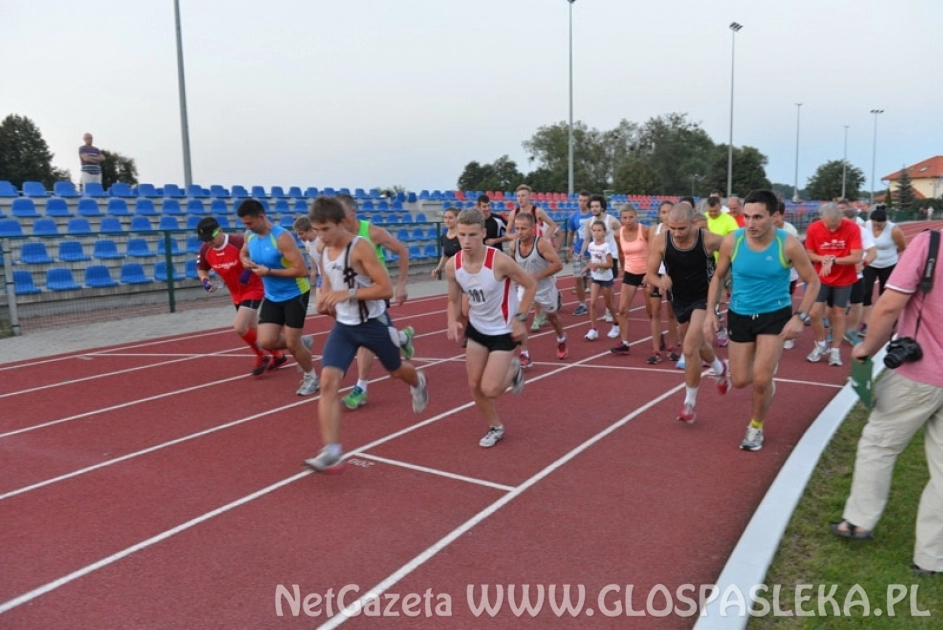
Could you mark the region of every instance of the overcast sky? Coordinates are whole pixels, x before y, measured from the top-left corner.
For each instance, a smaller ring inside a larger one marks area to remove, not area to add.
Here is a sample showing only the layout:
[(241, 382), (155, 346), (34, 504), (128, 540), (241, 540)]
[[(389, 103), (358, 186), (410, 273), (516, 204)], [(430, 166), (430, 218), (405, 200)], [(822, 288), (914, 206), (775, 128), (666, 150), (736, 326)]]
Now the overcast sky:
[[(532, 168), (521, 146), (539, 127), (568, 119), (568, 2), (555, 0), (180, 0), (194, 183), (359, 187), (402, 185), (411, 190), (452, 188), (468, 161), (490, 162), (508, 153), (525, 173)], [(574, 117), (595, 128), (612, 129), (622, 118), (638, 122), (669, 112), (685, 112), (721, 144), (729, 134), (732, 20), (745, 25), (736, 38), (734, 145), (753, 145), (770, 158), (766, 173), (773, 182), (794, 183), (797, 102), (802, 102), (798, 173), (801, 188), (820, 163), (843, 156), (844, 125), (848, 125), (848, 160), (871, 178), (875, 107), (883, 110), (877, 128), (877, 177), (943, 152), (943, 87), (939, 71), (943, 9), (942, 0), (675, 0), (671, 2), (624, 0), (579, 0), (573, 5)], [(54, 163), (79, 175), (77, 149), (86, 130), (94, 135), (96, 145), (135, 158), (142, 182), (183, 183), (173, 0), (1, 0), (3, 85), (0, 89), (0, 118), (12, 112), (32, 118), (55, 154)]]

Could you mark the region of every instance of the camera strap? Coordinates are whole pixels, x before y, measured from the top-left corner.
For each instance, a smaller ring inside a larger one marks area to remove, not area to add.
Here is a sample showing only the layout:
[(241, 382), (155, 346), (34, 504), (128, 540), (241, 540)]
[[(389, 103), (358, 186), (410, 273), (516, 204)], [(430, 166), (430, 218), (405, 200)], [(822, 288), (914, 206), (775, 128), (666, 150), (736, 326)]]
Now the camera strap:
[[(924, 296), (932, 289), (935, 268), (939, 251), (940, 241), (940, 230), (930, 230), (927, 257), (922, 278), (919, 285), (919, 289)], [(922, 319), (922, 304), (921, 302), (914, 333), (914, 339), (916, 339)]]

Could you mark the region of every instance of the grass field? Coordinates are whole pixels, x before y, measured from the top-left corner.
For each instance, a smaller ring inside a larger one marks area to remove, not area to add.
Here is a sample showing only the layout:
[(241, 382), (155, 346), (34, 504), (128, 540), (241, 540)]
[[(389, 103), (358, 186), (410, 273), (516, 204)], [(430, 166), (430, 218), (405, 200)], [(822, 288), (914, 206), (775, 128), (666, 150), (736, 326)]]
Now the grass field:
[[(814, 616), (768, 616), (752, 618), (748, 627), (752, 630), (780, 629), (943, 628), (943, 575), (919, 578), (910, 570), (915, 536), (915, 519), (921, 493), (929, 477), (923, 445), (924, 439), (922, 430), (897, 461), (890, 499), (881, 521), (875, 528), (875, 540), (856, 541), (837, 538), (829, 532), (829, 522), (840, 519), (851, 483), (857, 442), (867, 418), (867, 411), (859, 404), (844, 422), (823, 455), (790, 522), (766, 579), (768, 600), (771, 606), (773, 585), (780, 585), (780, 610), (797, 612), (795, 584), (814, 585), (803, 593), (813, 597), (801, 604), (801, 609)], [(853, 601), (869, 600), (870, 612), (865, 616), (863, 605), (849, 606), (847, 615), (834, 611), (831, 603), (825, 602), (825, 616), (819, 616), (819, 588), (828, 595), (833, 584), (836, 588), (832, 596), (840, 611)], [(888, 615), (889, 592), (895, 598), (904, 596), (893, 608), (894, 617)], [(912, 596), (917, 610), (929, 612), (929, 616), (911, 616)], [(857, 583), (866, 595), (853, 588)]]

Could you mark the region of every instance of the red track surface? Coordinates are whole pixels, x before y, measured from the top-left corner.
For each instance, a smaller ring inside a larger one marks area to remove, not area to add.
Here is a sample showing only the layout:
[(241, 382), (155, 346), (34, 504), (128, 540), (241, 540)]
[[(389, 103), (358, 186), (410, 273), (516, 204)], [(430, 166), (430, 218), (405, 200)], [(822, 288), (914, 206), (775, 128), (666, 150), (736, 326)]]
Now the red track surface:
[[(647, 326), (637, 300), (630, 333), (636, 343), (630, 358), (609, 355), (609, 340), (584, 342), (585, 318), (563, 317), (571, 338), (569, 360), (556, 361), (552, 332), (532, 337), (534, 367), (521, 397), (506, 395), (498, 403), (509, 434), (490, 451), (476, 445), (486, 426), (471, 404), (460, 349), (445, 338), (444, 297), (412, 301), (393, 315), (420, 331), (416, 363), (429, 377), (431, 402), (421, 417), (411, 413), (408, 390), (375, 368), (367, 407), (344, 415), (344, 449), (364, 452), (341, 475), (316, 475), (300, 466), (319, 449), (316, 400), (295, 397), (298, 374), (288, 367), (257, 380), (245, 375), (252, 357), (228, 329), (0, 367), (0, 524), (0, 628), (311, 628), (328, 620), (323, 604), (319, 616), (292, 615), (289, 598), (282, 598), (283, 617), (276, 614), (276, 587), (298, 588), (302, 597), (357, 584), (360, 596), (384, 581), (387, 594), (432, 593), (431, 610), (449, 594), (452, 618), (425, 617), (425, 602), (418, 603), (419, 618), (353, 618), (346, 626), (507, 627), (554, 625), (671, 628), (690, 628), (694, 617), (608, 617), (600, 614), (596, 595), (607, 585), (619, 586), (604, 599), (611, 608), (624, 599), (625, 585), (634, 585), (633, 609), (642, 610), (653, 587), (712, 584), (766, 489), (807, 427), (847, 378), (848, 369), (806, 363), (810, 331), (783, 358), (763, 451), (748, 454), (737, 449), (749, 415), (749, 389), (719, 396), (709, 378), (702, 381), (696, 425), (688, 426), (674, 420), (682, 399), (683, 374), (668, 363), (647, 367)], [(496, 617), (474, 615), (465, 597), (468, 585), (522, 585), (585, 588), (586, 604), (576, 618), (544, 608), (537, 619), (515, 615), (506, 604)], [(307, 323), (319, 350), (331, 321), (317, 316)]]

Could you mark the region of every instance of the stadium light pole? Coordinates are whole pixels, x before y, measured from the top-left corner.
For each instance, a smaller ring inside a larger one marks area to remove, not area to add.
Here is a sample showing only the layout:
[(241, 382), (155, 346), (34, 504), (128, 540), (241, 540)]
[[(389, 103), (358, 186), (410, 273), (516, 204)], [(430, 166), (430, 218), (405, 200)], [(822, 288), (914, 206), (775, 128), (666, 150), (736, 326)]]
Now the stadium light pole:
[(727, 184), (726, 193), (728, 197), (732, 195), (732, 177), (733, 155), (733, 132), (734, 110), (734, 73), (735, 51), (735, 35), (741, 30), (743, 26), (736, 22), (732, 22), (729, 26), (732, 33), (731, 64), (731, 86), (730, 109), (730, 121), (729, 132), (728, 155)]
[(799, 152), (800, 130), (800, 116), (802, 103), (796, 103), (797, 109), (797, 122), (796, 143), (795, 160), (794, 183), (794, 189), (793, 202), (799, 202), (798, 183), (798, 174)]
[(878, 109), (873, 109), (869, 112), (874, 115), (874, 128), (873, 143), (872, 166), (870, 205), (873, 206), (874, 202), (875, 172), (876, 168), (876, 147), (877, 129), (878, 115), (884, 113), (884, 110)]
[(844, 138), (843, 161), (842, 181), (842, 185), (841, 198), (846, 198), (846, 184), (847, 162), (847, 142), (849, 125), (844, 125)]
[(185, 84), (183, 55), (179, 0), (174, 0), (177, 56), (178, 78), (181, 125), (182, 143), (183, 150), (185, 186), (188, 188), (192, 183), (189, 136)]
[(568, 195), (572, 196), (574, 192), (574, 142), (573, 119), (573, 27), (572, 8), (575, 0), (567, 0), (569, 7), (569, 119), (568, 142)]

